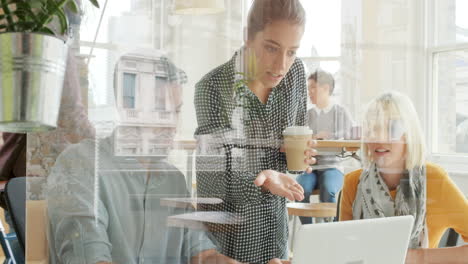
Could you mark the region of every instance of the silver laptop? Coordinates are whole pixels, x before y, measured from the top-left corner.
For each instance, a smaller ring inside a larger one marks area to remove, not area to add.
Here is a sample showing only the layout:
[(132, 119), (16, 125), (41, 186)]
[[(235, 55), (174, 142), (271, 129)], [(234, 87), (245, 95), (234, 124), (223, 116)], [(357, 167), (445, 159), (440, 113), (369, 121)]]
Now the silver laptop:
[(296, 234), (293, 251), (292, 264), (306, 264), (313, 263), (336, 264), (400, 264), (404, 263), (414, 220), (412, 216), (399, 216), (397, 217), (391, 217), (372, 219), (327, 223), (303, 225)]

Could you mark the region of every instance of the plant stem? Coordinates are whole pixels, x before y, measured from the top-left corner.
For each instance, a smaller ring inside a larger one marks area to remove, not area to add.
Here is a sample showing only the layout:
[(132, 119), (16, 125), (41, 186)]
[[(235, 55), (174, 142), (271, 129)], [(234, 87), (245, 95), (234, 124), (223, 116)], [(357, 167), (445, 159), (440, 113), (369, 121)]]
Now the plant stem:
[[(38, 31), (42, 28), (52, 19), (54, 15), (57, 11), (61, 11), (61, 8), (70, 0), (62, 0), (59, 4), (55, 6), (53, 11), (48, 13), (48, 15), (43, 18), (39, 23), (35, 29), (32, 30), (34, 31)], [(1, 0), (3, 1), (5, 0)]]
[(12, 16), (11, 12), (8, 6), (7, 0), (1, 0), (2, 6), (2, 8), (6, 16), (6, 18), (8, 22), (7, 30), (11, 32), (13, 32), (15, 31), (14, 22), (11, 16)]

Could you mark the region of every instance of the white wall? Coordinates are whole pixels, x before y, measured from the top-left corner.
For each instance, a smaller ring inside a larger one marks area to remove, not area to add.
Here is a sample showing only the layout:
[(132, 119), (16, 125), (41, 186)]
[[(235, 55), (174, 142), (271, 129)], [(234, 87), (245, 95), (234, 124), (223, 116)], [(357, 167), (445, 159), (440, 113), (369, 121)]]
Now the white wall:
[(362, 110), (362, 106), (377, 95), (386, 90), (395, 89), (407, 94), (412, 98), (418, 112), (423, 118), (425, 111), (425, 105), (424, 96), (428, 90), (425, 84), (425, 70), (424, 0), (401, 1), (350, 0), (342, 2), (342, 67), (341, 76), (343, 89), (344, 101), (358, 117)]

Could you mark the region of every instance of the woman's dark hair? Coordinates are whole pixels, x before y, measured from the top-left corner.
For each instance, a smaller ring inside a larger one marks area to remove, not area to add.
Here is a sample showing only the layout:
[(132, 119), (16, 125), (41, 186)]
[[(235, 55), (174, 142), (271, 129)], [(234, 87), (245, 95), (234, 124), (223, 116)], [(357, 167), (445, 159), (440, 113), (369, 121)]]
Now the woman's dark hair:
[(284, 20), (291, 22), (293, 24), (297, 24), (303, 26), (305, 25), (305, 17), (306, 19), (305, 11), (299, 0), (253, 0), (253, 2), (248, 15), (247, 28), (248, 39), (253, 39), (257, 33), (264, 30), (267, 25), (275, 21)]
[(329, 93), (330, 95), (333, 94), (335, 83), (335, 81), (332, 75), (332, 74), (329, 73), (320, 69), (317, 69), (316, 71), (309, 75), (308, 80), (314, 80), (317, 84), (322, 85), (329, 85), (330, 88)]

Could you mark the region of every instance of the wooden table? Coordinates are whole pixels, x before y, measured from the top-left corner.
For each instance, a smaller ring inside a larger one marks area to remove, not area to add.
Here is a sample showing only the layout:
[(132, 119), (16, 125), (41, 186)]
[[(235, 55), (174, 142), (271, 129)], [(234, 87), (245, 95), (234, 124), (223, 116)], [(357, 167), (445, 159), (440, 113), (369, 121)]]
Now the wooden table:
[(317, 144), (316, 148), (320, 156), (321, 153), (330, 155), (331, 154), (335, 154), (340, 157), (343, 158), (351, 157), (356, 159), (359, 161), (361, 160), (359, 156), (355, 153), (360, 149), (361, 145), (361, 140), (317, 140)]
[(302, 203), (295, 202), (289, 203), (287, 205), (288, 214), (295, 216), (312, 217), (327, 218), (331, 218), (336, 216), (337, 207), (336, 203)]
[(184, 214), (176, 215), (168, 217), (167, 224), (168, 226), (173, 227), (187, 228), (192, 229), (209, 231), (210, 232), (235, 232), (235, 227), (240, 223), (241, 219), (240, 217), (233, 213), (213, 211), (198, 211)]
[(219, 204), (223, 202), (222, 199), (216, 198), (192, 198), (189, 197), (185, 198), (162, 198), (159, 203), (163, 206), (179, 208), (188, 208), (186, 207), (198, 208), (198, 205), (208, 205)]
[(357, 151), (361, 146), (361, 141), (359, 140), (317, 140), (317, 147), (333, 147), (344, 148), (349, 151)]

